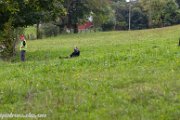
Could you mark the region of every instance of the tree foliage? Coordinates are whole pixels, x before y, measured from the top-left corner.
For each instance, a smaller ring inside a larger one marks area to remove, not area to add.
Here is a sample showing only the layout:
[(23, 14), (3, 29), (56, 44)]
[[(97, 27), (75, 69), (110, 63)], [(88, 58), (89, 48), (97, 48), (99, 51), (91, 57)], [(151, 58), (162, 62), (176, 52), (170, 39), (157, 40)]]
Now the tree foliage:
[[(74, 29), (74, 33), (77, 33), (77, 25), (83, 23), (83, 21), (87, 19), (90, 15), (90, 14), (93, 15), (94, 23), (95, 26), (101, 26), (102, 23), (108, 19), (107, 16), (109, 13), (107, 10), (108, 6), (110, 6), (109, 1), (110, 0), (67, 0), (63, 3), (65, 10), (66, 8), (67, 14), (65, 16), (61, 16), (61, 22), (60, 26), (62, 27), (66, 26), (71, 29), (71, 28)], [(92, 13), (94, 14), (91, 14)]]
[(30, 25), (37, 24), (37, 27), (41, 21), (49, 21), (55, 19), (57, 15), (59, 15), (63, 14), (65, 10), (64, 11), (63, 7), (61, 3), (64, 1), (60, 0), (1, 0), (0, 3), (0, 13), (0, 18), (1, 16), (0, 23), (0, 45), (4, 46), (5, 50), (4, 48), (3, 53), (1, 53), (1, 55), (6, 56), (12, 56), (12, 52), (14, 55), (14, 51), (15, 45), (13, 44), (17, 42), (14, 41), (17, 41), (17, 37), (12, 33), (14, 32), (16, 28), (20, 27), (24, 27)]
[(146, 13), (148, 17), (148, 23), (149, 27), (161, 27), (174, 24), (178, 22), (180, 20), (178, 19), (174, 20), (173, 21), (174, 17), (178, 16), (179, 13), (177, 12), (178, 8), (178, 6), (176, 2), (174, 1), (176, 0), (149, 0), (151, 1), (144, 0), (140, 0), (141, 5), (143, 8), (143, 9)]

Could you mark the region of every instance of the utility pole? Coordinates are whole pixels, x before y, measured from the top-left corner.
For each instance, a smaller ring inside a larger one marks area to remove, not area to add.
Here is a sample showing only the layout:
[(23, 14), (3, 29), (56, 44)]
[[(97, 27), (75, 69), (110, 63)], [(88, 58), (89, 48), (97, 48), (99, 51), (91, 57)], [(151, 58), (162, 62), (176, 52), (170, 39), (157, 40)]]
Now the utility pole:
[(131, 30), (131, 0), (129, 0), (129, 30)]

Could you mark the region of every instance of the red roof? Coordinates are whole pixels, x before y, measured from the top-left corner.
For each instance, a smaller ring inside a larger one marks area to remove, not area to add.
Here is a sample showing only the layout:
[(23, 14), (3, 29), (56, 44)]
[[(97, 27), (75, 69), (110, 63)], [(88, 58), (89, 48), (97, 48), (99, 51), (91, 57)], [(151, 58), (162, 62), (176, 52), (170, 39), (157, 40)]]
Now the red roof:
[(87, 22), (82, 25), (79, 25), (78, 28), (80, 30), (82, 30), (90, 28), (94, 25), (93, 24), (92, 22)]

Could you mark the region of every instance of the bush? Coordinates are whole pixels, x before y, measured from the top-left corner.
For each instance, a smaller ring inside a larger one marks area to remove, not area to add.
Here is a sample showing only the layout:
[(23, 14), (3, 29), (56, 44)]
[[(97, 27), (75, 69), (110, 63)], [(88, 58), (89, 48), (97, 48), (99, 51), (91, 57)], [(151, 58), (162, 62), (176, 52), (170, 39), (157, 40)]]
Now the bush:
[(12, 19), (9, 19), (8, 22), (5, 23), (2, 31), (0, 31), (0, 58), (4, 60), (10, 60), (16, 53), (16, 45), (19, 38), (19, 35), (22, 34), (23, 34), (24, 30), (25, 29), (21, 27), (14, 29), (14, 27), (12, 27)]
[(127, 22), (123, 21), (118, 21), (120, 22), (117, 22), (116, 26), (116, 30), (127, 30), (128, 26)]
[(43, 36), (47, 37), (56, 36), (57, 36), (59, 32), (59, 28), (55, 25), (51, 23), (45, 23), (47, 24), (42, 24), (41, 29)]
[(114, 23), (110, 22), (102, 24), (102, 30), (105, 31), (109, 31), (114, 29)]
[(14, 37), (14, 32), (12, 26), (12, 20), (10, 19), (9, 21), (4, 24), (3, 32), (2, 30), (1, 33), (0, 41), (1, 49), (0, 47), (1, 51), (0, 55), (2, 59), (8, 59), (14, 55), (15, 53), (15, 45), (16, 41)]

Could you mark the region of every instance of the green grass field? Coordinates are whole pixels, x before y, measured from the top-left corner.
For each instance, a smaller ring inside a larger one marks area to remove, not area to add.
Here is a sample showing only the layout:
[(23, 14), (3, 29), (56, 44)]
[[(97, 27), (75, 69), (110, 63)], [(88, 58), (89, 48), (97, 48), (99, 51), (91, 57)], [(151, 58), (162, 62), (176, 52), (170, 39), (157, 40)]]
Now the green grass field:
[[(20, 62), (19, 55), (10, 62), (0, 62), (0, 114), (6, 113), (23, 114), (31, 113), (34, 114), (46, 114), (47, 118), (40, 118), (38, 119), (49, 120), (180, 120), (180, 47), (177, 46), (180, 35), (180, 26), (171, 27), (149, 30), (131, 31), (109, 32), (86, 33), (75, 35), (63, 35), (53, 38), (49, 38), (41, 40), (28, 41), (27, 61), (24, 63)], [(68, 59), (58, 58), (68, 56), (73, 50), (74, 46), (78, 46), (81, 51), (81, 56), (76, 58)], [(15, 118), (21, 120), (25, 118)]]

